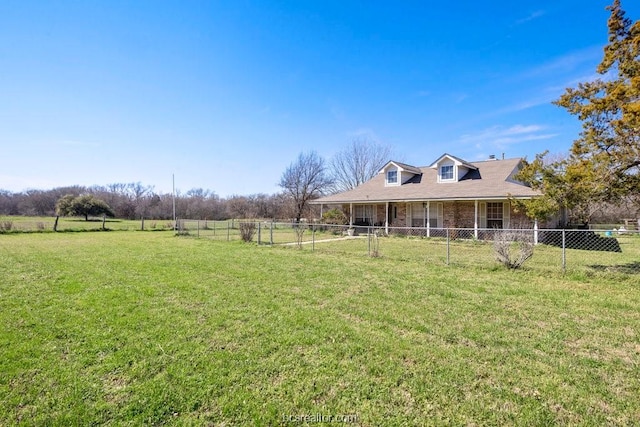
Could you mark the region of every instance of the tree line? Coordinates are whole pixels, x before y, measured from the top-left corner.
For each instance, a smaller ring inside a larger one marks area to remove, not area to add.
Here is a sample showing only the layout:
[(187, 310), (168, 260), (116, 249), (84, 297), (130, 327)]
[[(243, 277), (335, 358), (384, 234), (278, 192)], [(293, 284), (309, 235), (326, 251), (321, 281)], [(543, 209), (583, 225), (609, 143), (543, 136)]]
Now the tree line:
[(283, 173), (279, 184), (283, 191), (275, 194), (234, 195), (223, 199), (210, 189), (197, 188), (175, 194), (156, 192), (152, 186), (139, 183), (115, 183), (103, 186), (68, 186), (46, 190), (32, 189), (21, 192), (12, 192), (0, 189), (0, 215), (48, 216), (61, 215), (89, 217), (96, 212), (123, 219), (172, 219), (174, 215), (178, 218), (208, 220), (219, 220), (235, 218), (267, 218), (299, 221), (303, 218), (318, 218), (318, 208), (309, 205), (309, 201), (320, 196), (354, 187), (373, 177), (389, 159), (390, 148), (366, 139), (356, 139), (327, 162), (315, 152), (301, 153)]
[[(62, 187), (46, 190), (28, 190), (21, 192), (10, 192), (6, 190), (0, 190), (0, 215), (53, 216), (58, 213), (56, 208), (59, 201), (71, 200), (82, 196), (91, 196), (106, 203), (116, 218), (129, 219), (151, 218), (156, 219), (173, 219), (174, 194), (155, 192), (154, 187), (137, 183), (117, 183), (104, 186), (78, 186)], [(267, 218), (282, 219), (292, 217), (289, 200), (281, 194), (269, 194), (236, 195), (225, 198), (220, 197), (214, 192), (207, 189), (196, 188), (183, 193), (178, 191), (175, 197), (175, 213), (178, 218), (217, 220), (233, 218)], [(64, 212), (73, 214), (74, 212), (65, 208)]]

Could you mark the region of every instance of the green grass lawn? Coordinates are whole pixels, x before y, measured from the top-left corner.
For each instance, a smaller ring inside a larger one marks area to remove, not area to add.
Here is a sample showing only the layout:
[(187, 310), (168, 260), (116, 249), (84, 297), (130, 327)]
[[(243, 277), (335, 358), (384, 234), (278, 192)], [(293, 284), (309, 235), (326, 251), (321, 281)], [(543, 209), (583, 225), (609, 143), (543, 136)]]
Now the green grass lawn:
[[(7, 234), (19, 232), (53, 232), (55, 222), (56, 218), (52, 216), (36, 217), (38, 216), (0, 216), (0, 234)], [(103, 230), (103, 219), (90, 217), (88, 221), (79, 217), (59, 217), (57, 227), (57, 231), (99, 231)], [(104, 230), (130, 231), (139, 230), (142, 228), (142, 220), (130, 220), (111, 218), (107, 218), (104, 222)], [(147, 220), (145, 223), (145, 230), (169, 230), (173, 229), (173, 222), (169, 220)]]
[[(383, 256), (406, 249), (406, 239), (386, 239), (382, 258), (369, 258), (335, 246), (331, 251), (275, 247), (174, 236), (172, 232), (117, 232), (109, 233), (0, 234), (0, 425), (293, 425), (323, 417), (355, 415), (356, 425), (634, 425), (640, 418), (640, 274), (566, 274), (529, 270), (509, 271), (493, 264), (445, 265), (422, 257)], [(353, 240), (330, 245), (354, 245)]]

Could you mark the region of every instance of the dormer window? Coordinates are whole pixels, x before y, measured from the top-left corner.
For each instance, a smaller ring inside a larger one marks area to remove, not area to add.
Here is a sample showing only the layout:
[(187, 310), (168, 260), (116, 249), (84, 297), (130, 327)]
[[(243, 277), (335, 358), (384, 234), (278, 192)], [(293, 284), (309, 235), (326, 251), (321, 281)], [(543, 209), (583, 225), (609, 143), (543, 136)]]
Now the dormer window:
[(440, 167), (440, 180), (453, 180), (454, 178), (454, 166), (452, 165), (444, 165)]
[(422, 171), (418, 168), (406, 164), (393, 161), (390, 161), (381, 169), (379, 173), (384, 175), (384, 186), (391, 187), (401, 186), (409, 181), (414, 177), (422, 175)]
[(437, 171), (437, 182), (442, 183), (456, 183), (463, 179), (471, 171), (476, 171), (479, 169), (474, 165), (454, 156), (445, 153), (429, 167)]

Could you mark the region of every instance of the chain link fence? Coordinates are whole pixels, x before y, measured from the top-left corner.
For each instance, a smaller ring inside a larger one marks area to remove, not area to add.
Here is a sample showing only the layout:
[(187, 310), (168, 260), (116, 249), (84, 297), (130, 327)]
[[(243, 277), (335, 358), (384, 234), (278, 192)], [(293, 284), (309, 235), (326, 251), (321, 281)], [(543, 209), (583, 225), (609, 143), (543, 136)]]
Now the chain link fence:
[(511, 267), (553, 272), (563, 271), (567, 272), (640, 274), (640, 231), (623, 227), (617, 228), (583, 230), (569, 229), (515, 229), (511, 230), (404, 227), (376, 227), (267, 221), (228, 220), (224, 221), (186, 220), (137, 220), (133, 221), (98, 218), (88, 221), (83, 219), (46, 217), (36, 218), (0, 217), (0, 233), (102, 230), (122, 230), (169, 231), (175, 229), (178, 234), (224, 241), (248, 241), (260, 245), (268, 245), (345, 256), (383, 257), (400, 261), (410, 261), (436, 265), (483, 266), (505, 265)]
[(243, 240), (241, 225), (251, 223), (253, 232), (247, 240), (259, 245), (271, 245), (330, 254), (381, 257), (403, 261), (422, 262), (435, 265), (486, 266), (504, 265), (508, 267), (530, 269), (542, 272), (572, 271), (640, 274), (640, 232), (636, 230), (616, 229), (607, 230), (545, 229), (536, 230), (528, 229), (482, 229), (344, 226), (340, 225), (272, 222), (268, 221), (230, 221), (206, 225), (201, 221), (183, 221), (178, 221), (183, 233), (200, 237), (226, 241)]

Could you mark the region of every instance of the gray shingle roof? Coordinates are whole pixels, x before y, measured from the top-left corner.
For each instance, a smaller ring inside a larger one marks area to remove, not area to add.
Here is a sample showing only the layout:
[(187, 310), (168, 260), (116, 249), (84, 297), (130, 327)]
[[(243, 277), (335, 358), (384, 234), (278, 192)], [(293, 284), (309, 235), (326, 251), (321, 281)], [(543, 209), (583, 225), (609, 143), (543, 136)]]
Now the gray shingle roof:
[(432, 168), (436, 166), (443, 158), (448, 157), (471, 169), (476, 169), (476, 166), (458, 157), (445, 153), (431, 165), (429, 166), (432, 167)]
[(350, 203), (367, 203), (393, 201), (459, 200), (488, 199), (504, 199), (510, 196), (518, 198), (529, 198), (540, 194), (540, 193), (513, 179), (512, 175), (517, 172), (521, 159), (515, 159), (494, 160), (475, 162), (466, 162), (478, 169), (469, 171), (459, 182), (437, 182), (437, 170), (430, 167), (424, 167), (418, 168), (422, 173), (403, 185), (385, 187), (385, 178), (383, 174), (378, 174), (370, 180), (351, 190), (314, 200), (313, 204)]
[(420, 168), (403, 163), (395, 161), (389, 161), (385, 166), (383, 169), (390, 164), (394, 164), (399, 167), (405, 170), (415, 174), (420, 174), (421, 172)]

